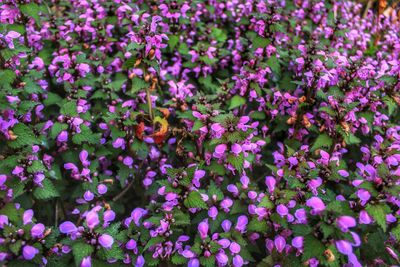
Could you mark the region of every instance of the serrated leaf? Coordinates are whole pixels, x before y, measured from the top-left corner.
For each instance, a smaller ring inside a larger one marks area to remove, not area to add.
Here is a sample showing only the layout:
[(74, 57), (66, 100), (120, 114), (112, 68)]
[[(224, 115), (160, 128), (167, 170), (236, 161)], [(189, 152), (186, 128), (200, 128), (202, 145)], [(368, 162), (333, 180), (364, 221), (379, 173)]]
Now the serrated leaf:
[(9, 146), (13, 148), (21, 148), (21, 147), (29, 145), (30, 146), (39, 143), (30, 127), (22, 123), (17, 123), (12, 130), (14, 134), (16, 137), (16, 139), (8, 143)]
[(274, 74), (279, 75), (280, 75), (281, 70), (279, 61), (278, 60), (276, 56), (274, 55), (272, 56), (267, 60), (267, 64), (271, 69)]
[(264, 220), (259, 221), (258, 219), (254, 218), (248, 223), (247, 230), (251, 232), (256, 232), (263, 233), (267, 232), (268, 228), (266, 221)]
[(386, 220), (386, 216), (389, 211), (390, 213), (390, 209), (388, 206), (384, 205), (367, 205), (366, 208), (366, 210), (370, 216), (371, 215), (374, 218), (377, 224), (382, 228), (385, 233), (387, 228)]
[(234, 155), (232, 154), (228, 155), (227, 160), (236, 170), (241, 171), (243, 167), (244, 163), (244, 158), (243, 153), (238, 154), (240, 155)]
[(238, 95), (234, 95), (231, 99), (230, 102), (229, 109), (234, 109), (243, 105), (246, 103), (246, 99), (243, 97)]
[(43, 200), (50, 199), (55, 197), (59, 197), (60, 195), (57, 189), (54, 185), (50, 180), (46, 178), (42, 182), (43, 187), (37, 187), (34, 191), (33, 193), (35, 198), (38, 199)]
[(82, 242), (77, 242), (72, 245), (72, 251), (74, 258), (76, 266), (80, 266), (82, 259), (92, 254), (94, 250), (93, 246), (90, 245)]
[(304, 238), (304, 250), (302, 258), (304, 262), (311, 258), (315, 257), (319, 259), (324, 259), (324, 255), (323, 254), (325, 250), (325, 246), (317, 239), (311, 235), (309, 235)]
[(271, 41), (267, 38), (262, 37), (258, 36), (257, 36), (253, 39), (252, 44), (253, 42), (253, 46), (252, 46), (254, 49), (259, 48), (265, 48), (270, 42)]
[(75, 102), (70, 101), (68, 102), (67, 102), (62, 106), (60, 111), (62, 115), (71, 116), (73, 117), (78, 115), (77, 110), (77, 106)]
[(326, 133), (323, 133), (319, 135), (314, 142), (311, 148), (311, 151), (314, 151), (318, 149), (323, 147), (328, 148), (329, 148), (332, 146), (333, 142), (332, 138), (327, 135)]
[(27, 4), (21, 5), (19, 7), (21, 12), (25, 15), (34, 19), (38, 26), (42, 25), (41, 24), (40, 22), (40, 18), (39, 14), (40, 10), (39, 6), (35, 3), (32, 2)]
[(184, 257), (176, 253), (171, 257), (171, 262), (176, 265), (182, 266), (186, 264), (188, 260)]
[(163, 242), (164, 238), (160, 236), (156, 236), (158, 237), (150, 238), (146, 244), (145, 248), (144, 246), (144, 251), (145, 251), (152, 246), (153, 246), (159, 243)]
[(188, 196), (184, 201), (184, 205), (188, 208), (196, 208), (207, 209), (208, 207), (206, 203), (203, 200), (199, 192), (195, 191), (191, 191)]

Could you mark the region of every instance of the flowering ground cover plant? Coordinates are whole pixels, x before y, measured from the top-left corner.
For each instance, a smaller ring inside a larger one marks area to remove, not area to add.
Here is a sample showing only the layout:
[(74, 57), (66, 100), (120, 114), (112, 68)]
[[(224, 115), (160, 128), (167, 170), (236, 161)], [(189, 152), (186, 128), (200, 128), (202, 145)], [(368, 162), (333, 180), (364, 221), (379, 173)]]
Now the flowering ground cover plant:
[(400, 20), (395, 12), (385, 15), (363, 10), (361, 5), (349, 1), (329, 0), (164, 0), (160, 1), (98, 0), (7, 0), (0, 3), (0, 261), (3, 266), (140, 266), (354, 266), (400, 266), (400, 186)]

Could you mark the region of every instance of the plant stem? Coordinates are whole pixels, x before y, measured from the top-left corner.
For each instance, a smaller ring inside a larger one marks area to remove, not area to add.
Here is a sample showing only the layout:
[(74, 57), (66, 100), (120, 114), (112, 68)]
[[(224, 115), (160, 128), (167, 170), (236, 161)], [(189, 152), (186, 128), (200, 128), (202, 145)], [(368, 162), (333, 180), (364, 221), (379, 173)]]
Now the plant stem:
[(152, 121), (153, 121), (154, 118), (152, 110), (152, 105), (151, 98), (150, 89), (148, 88), (147, 87), (146, 92), (147, 99), (148, 109), (149, 115)]

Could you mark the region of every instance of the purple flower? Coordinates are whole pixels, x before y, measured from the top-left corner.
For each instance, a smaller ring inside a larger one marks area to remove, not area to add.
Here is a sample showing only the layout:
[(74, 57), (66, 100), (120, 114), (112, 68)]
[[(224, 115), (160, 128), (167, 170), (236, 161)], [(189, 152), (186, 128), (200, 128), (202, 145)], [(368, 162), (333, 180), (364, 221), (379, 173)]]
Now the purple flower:
[(279, 253), (283, 253), (282, 252), (284, 249), (286, 245), (286, 240), (281, 236), (279, 235), (275, 237), (274, 243), (276, 248)]
[(145, 263), (145, 260), (143, 256), (141, 255), (139, 255), (136, 261), (135, 266), (136, 267), (143, 267)]
[(219, 264), (219, 266), (225, 266), (228, 262), (229, 259), (228, 258), (226, 254), (222, 251), (216, 254), (216, 259)]
[(131, 239), (126, 243), (126, 249), (131, 250), (133, 250), (137, 248), (137, 242), (135, 240)]
[(78, 229), (77, 228), (72, 222), (68, 221), (67, 221), (60, 224), (59, 229), (61, 233), (66, 234), (71, 234), (76, 233)]
[(24, 225), (28, 224), (32, 222), (32, 220), (34, 213), (32, 209), (28, 209), (30, 210), (26, 210), (23, 215), (23, 223)]
[(89, 211), (86, 216), (86, 220), (87, 226), (91, 229), (95, 228), (100, 222), (99, 219), (98, 215), (96, 211)]
[(35, 225), (31, 228), (31, 233), (32, 237), (37, 238), (42, 236), (44, 232), (45, 228), (45, 226), (41, 223), (39, 223)]
[(65, 131), (61, 131), (57, 137), (57, 141), (60, 142), (64, 142), (68, 141), (68, 132), (64, 130)]
[(125, 141), (124, 139), (119, 137), (119, 138), (116, 139), (112, 144), (114, 148), (118, 148), (125, 149)]
[(84, 194), (84, 199), (89, 202), (90, 200), (91, 202), (94, 198), (94, 194), (90, 191), (86, 191)]
[(307, 200), (306, 205), (309, 207), (311, 207), (314, 214), (317, 214), (323, 211), (326, 207), (322, 200), (319, 198), (314, 196)]
[(237, 223), (235, 227), (236, 230), (243, 233), (244, 232), (246, 231), (247, 226), (248, 222), (248, 218), (244, 215), (238, 217)]
[(230, 250), (232, 254), (236, 254), (240, 253), (241, 248), (239, 244), (235, 242), (232, 242), (229, 247)]
[(4, 226), (9, 224), (9, 221), (7, 216), (5, 215), (0, 215), (0, 229), (4, 229)]
[(244, 263), (243, 259), (240, 255), (236, 255), (235, 258), (234, 256), (232, 262), (234, 267), (240, 267), (244, 265)]
[(270, 193), (274, 192), (275, 188), (276, 182), (275, 178), (271, 176), (267, 176), (265, 179), (265, 182), (267, 186)]
[(113, 245), (114, 241), (113, 237), (107, 234), (102, 234), (99, 238), (98, 240), (101, 246), (107, 249), (111, 249), (112, 245)]
[(348, 228), (355, 227), (356, 225), (356, 221), (353, 217), (349, 216), (342, 216), (338, 218), (336, 222), (338, 227), (344, 232), (347, 232), (348, 230)]
[(25, 260), (32, 260), (39, 252), (39, 250), (38, 249), (34, 247), (29, 245), (25, 245), (22, 250), (23, 256)]
[(357, 196), (361, 201), (361, 205), (366, 205), (366, 204), (370, 198), (371, 196), (371, 195), (367, 190), (363, 189), (359, 189), (357, 192)]
[(281, 204), (280, 203), (277, 207), (277, 211), (280, 216), (283, 217), (287, 215), (288, 213), (288, 209), (285, 205)]
[(236, 155), (240, 154), (242, 152), (242, 148), (238, 143), (237, 145), (236, 143), (232, 145), (231, 148), (232, 153), (234, 153)]
[(1, 174), (0, 177), (0, 186), (3, 186), (7, 180), (7, 175)]
[(200, 265), (200, 263), (198, 259), (197, 258), (193, 258), (191, 259), (190, 259), (188, 263), (188, 267), (199, 267)]
[(88, 257), (84, 257), (81, 262), (80, 267), (92, 267), (91, 258), (91, 256), (86, 256)]
[(221, 226), (224, 231), (225, 232), (226, 232), (230, 231), (232, 224), (232, 222), (228, 220), (224, 220), (221, 224)]
[(214, 206), (212, 207), (208, 210), (208, 216), (211, 217), (214, 221), (218, 215), (218, 209)]
[(298, 237), (293, 238), (292, 242), (292, 246), (298, 249), (302, 249), (303, 247), (304, 237), (300, 236), (296, 236)]
[(207, 239), (209, 227), (208, 222), (202, 221), (204, 222), (199, 223), (198, 228), (199, 233), (202, 240), (203, 238), (203, 241), (206, 237)]
[(123, 159), (123, 164), (129, 167), (132, 166), (133, 162), (133, 161), (132, 157), (128, 156)]
[(97, 190), (100, 195), (102, 195), (106, 193), (108, 189), (107, 190), (107, 186), (103, 184), (99, 184), (97, 187)]
[(90, 161), (87, 160), (88, 156), (88, 152), (85, 150), (84, 150), (80, 152), (79, 157), (81, 162), (84, 167), (88, 167), (90, 165)]
[(214, 151), (213, 156), (218, 159), (222, 158), (227, 148), (227, 145), (225, 144), (220, 144), (216, 146)]

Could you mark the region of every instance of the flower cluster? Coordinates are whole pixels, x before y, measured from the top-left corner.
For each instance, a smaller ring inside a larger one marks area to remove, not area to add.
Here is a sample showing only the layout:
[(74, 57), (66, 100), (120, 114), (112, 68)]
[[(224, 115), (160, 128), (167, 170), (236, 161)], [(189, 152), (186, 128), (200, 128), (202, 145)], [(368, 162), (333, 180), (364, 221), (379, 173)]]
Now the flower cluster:
[(0, 262), (3, 266), (78, 266), (82, 267), (121, 266), (311, 266), (398, 266), (400, 262), (400, 15), (393, 8), (383, 13), (381, 0), (378, 13), (348, 0), (159, 0), (113, 0), (7, 0), (0, 3)]

